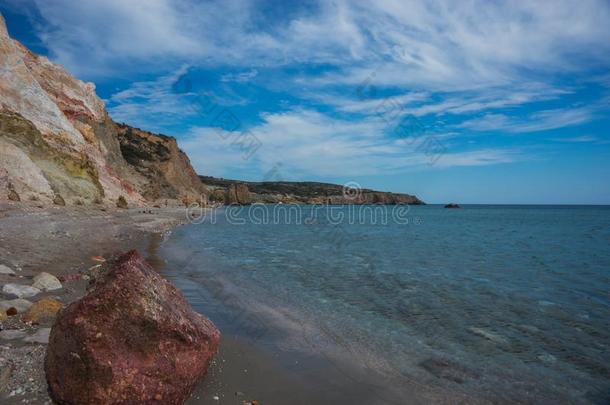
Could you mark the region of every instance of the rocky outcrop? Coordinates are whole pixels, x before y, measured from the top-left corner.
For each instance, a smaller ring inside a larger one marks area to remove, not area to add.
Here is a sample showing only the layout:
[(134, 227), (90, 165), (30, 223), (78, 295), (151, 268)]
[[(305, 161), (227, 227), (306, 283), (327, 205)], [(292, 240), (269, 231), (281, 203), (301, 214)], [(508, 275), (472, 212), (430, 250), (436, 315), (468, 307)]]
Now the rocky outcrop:
[[(34, 53), (9, 37), (3, 18), (0, 15), (0, 200), (26, 201), (34, 199), (43, 203), (62, 205), (102, 202), (114, 204), (121, 195), (129, 204), (142, 205), (159, 198), (198, 199), (205, 191), (185, 155), (178, 149), (175, 139), (151, 134), (114, 123), (107, 114), (103, 102), (95, 93), (95, 85), (75, 79), (65, 69)], [(160, 153), (146, 154), (156, 148), (167, 149), (167, 155)], [(143, 148), (138, 158), (130, 146)]]
[(451, 203), (446, 205), (445, 204), (444, 208), (454, 209), (456, 208), (460, 208), (459, 204)]
[(313, 182), (242, 182), (234, 180), (216, 178), (208, 176), (200, 176), (201, 181), (210, 189), (210, 199), (214, 202), (224, 202), (229, 204), (265, 203), (304, 204), (409, 204), (418, 205), (424, 203), (415, 196), (406, 194), (383, 192), (365, 189), (346, 190), (343, 186), (334, 184)]
[(194, 312), (180, 292), (155, 272), (136, 252), (132, 251), (120, 257), (112, 267), (95, 280), (85, 297), (71, 304), (59, 313), (50, 335), (45, 368), (51, 396), (59, 404), (159, 403), (167, 404), (181, 404), (188, 398), (198, 380), (204, 376), (219, 344), (220, 333), (208, 319)]
[(247, 185), (243, 183), (230, 184), (226, 191), (224, 200), (225, 204), (233, 204), (246, 205), (252, 203), (252, 199)]
[(145, 182), (142, 186), (141, 190), (145, 198), (149, 200), (155, 200), (168, 198), (181, 200), (186, 203), (199, 201), (207, 191), (192, 167), (189, 158), (179, 149), (175, 138), (163, 135), (155, 134), (122, 124), (117, 126), (121, 151), (124, 158), (131, 165), (144, 177)]

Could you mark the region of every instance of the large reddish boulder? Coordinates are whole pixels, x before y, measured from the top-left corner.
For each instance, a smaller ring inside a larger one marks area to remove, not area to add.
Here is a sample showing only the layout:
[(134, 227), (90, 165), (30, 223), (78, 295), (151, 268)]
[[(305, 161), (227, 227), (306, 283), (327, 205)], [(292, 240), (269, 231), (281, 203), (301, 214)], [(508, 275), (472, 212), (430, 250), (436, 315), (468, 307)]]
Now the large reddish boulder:
[(45, 364), (45, 370), (52, 398), (59, 404), (112, 404), (145, 403), (182, 404), (189, 396), (197, 383), (205, 374), (219, 344), (220, 333), (211, 321), (193, 310), (179, 291), (154, 271), (134, 250), (121, 256), (110, 269), (97, 279), (83, 298), (71, 304), (60, 312), (51, 332)]

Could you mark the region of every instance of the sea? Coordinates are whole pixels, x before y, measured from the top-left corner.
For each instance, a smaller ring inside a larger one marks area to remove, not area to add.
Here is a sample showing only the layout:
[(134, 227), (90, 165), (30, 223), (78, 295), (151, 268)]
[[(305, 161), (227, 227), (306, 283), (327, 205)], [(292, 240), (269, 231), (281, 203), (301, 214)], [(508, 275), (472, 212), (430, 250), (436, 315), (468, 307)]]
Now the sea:
[[(210, 317), (226, 335), (241, 338), (262, 350), (318, 356), (356, 382), (375, 375), (382, 387), (425, 387), (493, 403), (610, 403), (610, 206), (464, 205), (457, 209), (447, 209), (440, 205), (404, 206), (299, 206), (286, 204), (239, 206), (187, 213), (191, 223), (178, 228), (162, 243), (158, 253), (166, 265), (163, 274), (181, 289), (194, 308)], [(382, 394), (375, 403), (400, 403)]]

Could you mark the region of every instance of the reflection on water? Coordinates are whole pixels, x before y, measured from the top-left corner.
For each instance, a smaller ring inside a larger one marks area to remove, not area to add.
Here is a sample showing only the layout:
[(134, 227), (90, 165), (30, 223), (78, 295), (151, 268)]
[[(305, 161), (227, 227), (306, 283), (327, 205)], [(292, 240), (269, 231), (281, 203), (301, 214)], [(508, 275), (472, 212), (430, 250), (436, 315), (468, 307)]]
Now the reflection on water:
[(167, 276), (180, 286), (194, 306), (198, 306), (225, 330), (249, 337), (261, 345), (275, 345), (354, 360), (395, 383), (403, 379), (427, 385), (450, 388), (495, 401), (564, 402), (606, 403), (610, 400), (610, 209), (603, 207), (468, 206), (454, 211), (433, 206), (413, 207), (409, 214), (418, 220), (403, 224), (332, 224), (322, 218), (302, 225), (275, 223), (234, 225), (218, 216), (215, 224), (207, 223), (179, 228), (160, 251), (169, 262)]

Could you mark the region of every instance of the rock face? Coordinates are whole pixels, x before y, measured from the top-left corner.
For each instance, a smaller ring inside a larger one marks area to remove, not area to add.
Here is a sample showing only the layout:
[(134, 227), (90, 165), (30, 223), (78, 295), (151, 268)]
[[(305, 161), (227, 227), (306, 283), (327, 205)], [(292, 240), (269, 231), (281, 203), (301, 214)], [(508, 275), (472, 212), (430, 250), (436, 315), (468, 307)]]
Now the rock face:
[(192, 167), (189, 158), (179, 149), (175, 138), (163, 135), (158, 135), (122, 124), (118, 128), (119, 141), (122, 154), (129, 164), (137, 170), (145, 179), (142, 188), (143, 195), (149, 200), (156, 200), (164, 198), (177, 199), (187, 203), (198, 201), (207, 191)]
[(252, 199), (247, 185), (243, 183), (236, 183), (230, 185), (227, 189), (224, 200), (225, 204), (239, 204), (243, 205), (252, 203)]
[(199, 379), (204, 376), (211, 360), (218, 348), (220, 333), (208, 319), (194, 312), (179, 291), (155, 272), (136, 252), (132, 251), (121, 256), (111, 268), (97, 279), (83, 298), (71, 304), (60, 312), (51, 332), (45, 365), (45, 369), (52, 398), (60, 404), (162, 403), (167, 404), (182, 404), (189, 396)]
[[(129, 127), (116, 125), (107, 114), (103, 102), (96, 94), (94, 85), (77, 80), (61, 67), (40, 56), (36, 55), (8, 35), (4, 20), (0, 15), (0, 200), (26, 201), (32, 198), (47, 204), (72, 205), (79, 203), (107, 202), (112, 205), (121, 194), (131, 204), (140, 205), (157, 198), (173, 198), (185, 195), (200, 195), (206, 190), (198, 180), (185, 155), (178, 149), (175, 139), (148, 134), (136, 146), (144, 149), (160, 144), (169, 150), (169, 154), (161, 159), (151, 159), (144, 172), (140, 161), (132, 159), (133, 151), (123, 148), (124, 142), (118, 142)], [(125, 150), (127, 159), (122, 154)]]

